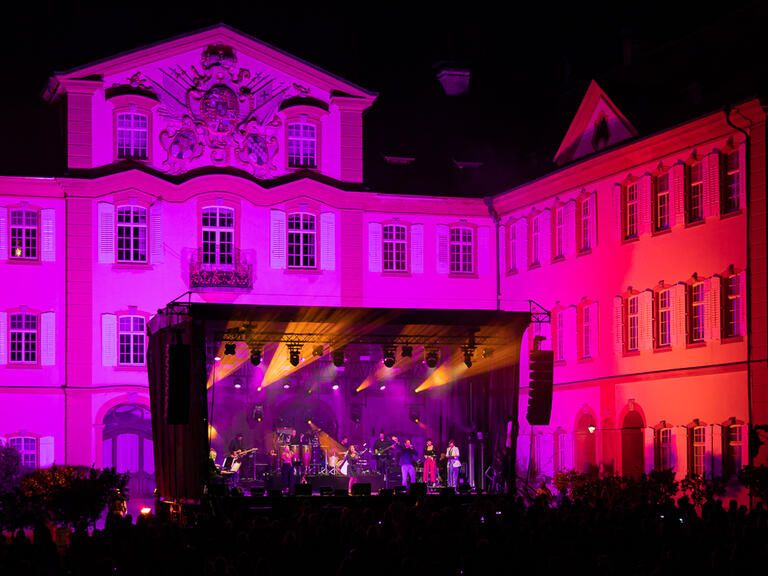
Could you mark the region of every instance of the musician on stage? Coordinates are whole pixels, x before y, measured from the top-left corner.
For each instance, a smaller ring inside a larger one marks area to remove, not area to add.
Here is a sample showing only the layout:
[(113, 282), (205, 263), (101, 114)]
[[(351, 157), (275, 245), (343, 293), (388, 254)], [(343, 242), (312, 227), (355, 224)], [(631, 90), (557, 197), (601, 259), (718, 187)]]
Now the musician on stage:
[(347, 475), (349, 479), (348, 486), (348, 491), (351, 495), (353, 485), (357, 482), (357, 478), (359, 474), (359, 464), (358, 466), (359, 455), (356, 449), (355, 445), (350, 445), (346, 454), (339, 465), (341, 467), (346, 461), (347, 465)]
[(280, 453), (281, 487), (284, 492), (290, 492), (293, 483), (294, 469), (294, 464), (296, 459), (296, 455), (291, 449), (289, 445), (284, 445), (282, 448)]
[(231, 440), (228, 447), (230, 455), (233, 457), (237, 457), (244, 449), (243, 441), (244, 435), (241, 433), (237, 433), (235, 437)]
[(424, 461), (423, 476), (422, 480), (426, 484), (436, 485), (437, 477), (436, 471), (437, 469), (437, 457), (438, 453), (431, 439), (427, 439), (425, 448), (424, 449)]
[(406, 439), (404, 444), (400, 449), (399, 462), (401, 467), (402, 485), (408, 487), (416, 481), (416, 476), (415, 465), (417, 458), (416, 450), (412, 445), (410, 439)]
[(447, 470), (448, 486), (456, 488), (458, 483), (458, 477), (461, 464), (459, 459), (460, 455), (459, 448), (455, 444), (454, 440), (450, 439), (448, 445), (446, 452), (447, 464)]
[(392, 454), (390, 454), (393, 444), (392, 440), (388, 440), (382, 430), (374, 444), (374, 453), (376, 457), (376, 471), (383, 476), (385, 476), (388, 470), (388, 461)]

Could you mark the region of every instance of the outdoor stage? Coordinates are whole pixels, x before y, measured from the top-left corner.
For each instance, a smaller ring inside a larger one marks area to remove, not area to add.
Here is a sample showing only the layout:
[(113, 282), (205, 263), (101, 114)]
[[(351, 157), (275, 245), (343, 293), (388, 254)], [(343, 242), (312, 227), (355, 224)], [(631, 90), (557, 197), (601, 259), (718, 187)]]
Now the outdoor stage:
[[(305, 480), (316, 494), (348, 488), (349, 478), (338, 469), (352, 444), (360, 454), (356, 474), (358, 481), (369, 485), (373, 494), (402, 483), (399, 458), (406, 440), (411, 441), (421, 467), (426, 439), (431, 439), (436, 447), (440, 485), (447, 482), (446, 446), (454, 438), (461, 464), (459, 481), (479, 492), (498, 487), (495, 476), (513, 477), (520, 342), (532, 313), (485, 310), (400, 310), (181, 303), (173, 302), (150, 321), (149, 370), (158, 493), (161, 499), (200, 501), (212, 477), (220, 484), (208, 463), (209, 448), (215, 449), (216, 468), (228, 470), (233, 447), (248, 451), (237, 474), (223, 482), (228, 488), (239, 487), (242, 494), (289, 488), (280, 473), (282, 452), (292, 453), (291, 487)], [(392, 447), (386, 463), (372, 454), (381, 432)]]

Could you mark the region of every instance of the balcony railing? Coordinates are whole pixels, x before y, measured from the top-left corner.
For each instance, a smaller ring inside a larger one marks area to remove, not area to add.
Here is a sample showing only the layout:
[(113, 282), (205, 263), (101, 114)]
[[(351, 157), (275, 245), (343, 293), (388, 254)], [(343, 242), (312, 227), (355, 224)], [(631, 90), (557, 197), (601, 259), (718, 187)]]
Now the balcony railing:
[(199, 249), (190, 262), (190, 288), (251, 289), (253, 285), (252, 268), (251, 264), (243, 261), (239, 250), (235, 249), (231, 264), (218, 263), (218, 254), (215, 263), (208, 263), (204, 261), (203, 252)]

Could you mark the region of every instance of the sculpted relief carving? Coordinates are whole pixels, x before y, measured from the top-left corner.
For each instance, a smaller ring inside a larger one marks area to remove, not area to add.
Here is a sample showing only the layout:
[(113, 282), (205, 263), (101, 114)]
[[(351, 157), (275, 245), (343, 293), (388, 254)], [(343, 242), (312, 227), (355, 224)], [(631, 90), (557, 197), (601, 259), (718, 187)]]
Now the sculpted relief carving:
[(160, 69), (161, 75), (158, 80), (138, 73), (128, 80), (132, 86), (153, 91), (161, 101), (160, 115), (167, 123), (159, 135), (159, 141), (166, 155), (161, 168), (174, 175), (189, 170), (192, 162), (205, 156), (216, 166), (234, 166), (246, 169), (259, 178), (270, 177), (275, 170), (274, 159), (279, 150), (278, 134), (282, 124), (277, 113), (284, 99), (308, 94), (308, 89), (298, 84), (279, 79), (267, 73), (237, 66), (237, 56), (234, 49), (222, 44), (214, 44), (203, 50), (199, 66), (172, 66)]

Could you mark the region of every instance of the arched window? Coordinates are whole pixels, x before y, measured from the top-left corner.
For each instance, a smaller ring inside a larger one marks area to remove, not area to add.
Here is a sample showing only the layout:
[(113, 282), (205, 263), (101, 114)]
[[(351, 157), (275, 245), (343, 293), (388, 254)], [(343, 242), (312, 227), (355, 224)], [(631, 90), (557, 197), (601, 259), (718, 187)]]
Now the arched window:
[(119, 364), (129, 366), (143, 366), (145, 363), (145, 352), (146, 348), (145, 337), (145, 317), (136, 315), (119, 316), (118, 322), (119, 336)]
[(147, 408), (138, 404), (121, 404), (111, 409), (104, 418), (102, 454), (102, 465), (106, 468), (115, 468), (118, 473), (130, 473), (129, 486), (129, 495), (138, 498), (151, 496), (154, 490), (154, 460), (150, 413)]

